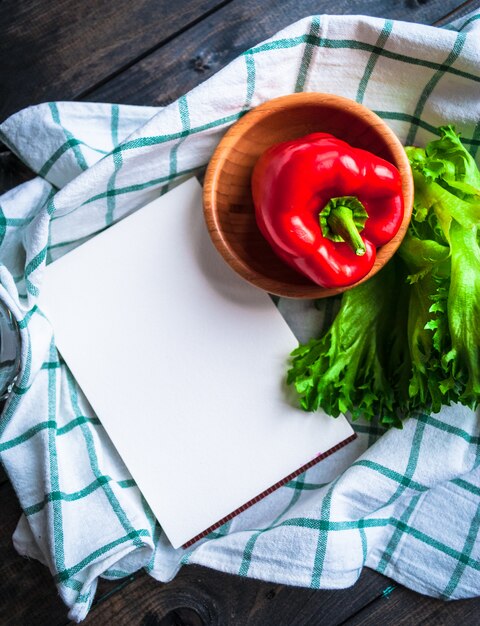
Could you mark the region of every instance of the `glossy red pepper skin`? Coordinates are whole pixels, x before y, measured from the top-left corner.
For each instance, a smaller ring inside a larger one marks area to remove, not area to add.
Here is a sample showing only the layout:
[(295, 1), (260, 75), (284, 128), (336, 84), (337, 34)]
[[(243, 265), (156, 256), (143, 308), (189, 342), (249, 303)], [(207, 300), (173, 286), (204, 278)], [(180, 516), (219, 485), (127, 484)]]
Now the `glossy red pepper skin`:
[[(372, 269), (376, 256), (376, 248), (388, 242), (397, 232), (403, 219), (404, 209), (400, 174), (393, 165), (369, 152), (355, 148), (327, 133), (314, 133), (301, 138), (273, 146), (263, 153), (255, 165), (252, 177), (252, 190), (257, 223), (262, 233), (279, 257), (318, 284), (327, 288), (344, 287), (358, 282)], [(360, 233), (365, 249), (363, 256), (358, 256), (348, 243), (333, 241), (325, 236), (320, 225), (319, 214), (331, 199), (344, 196), (355, 196), (363, 205), (368, 216)]]

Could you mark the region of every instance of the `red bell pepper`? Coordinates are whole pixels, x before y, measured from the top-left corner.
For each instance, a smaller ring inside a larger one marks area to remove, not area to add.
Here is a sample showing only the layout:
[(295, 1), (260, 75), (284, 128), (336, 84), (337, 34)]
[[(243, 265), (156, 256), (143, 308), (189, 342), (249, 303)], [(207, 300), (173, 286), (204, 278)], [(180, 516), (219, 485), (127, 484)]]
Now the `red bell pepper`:
[(262, 154), (255, 166), (252, 177), (252, 191), (257, 223), (262, 233), (279, 257), (318, 284), (327, 288), (344, 287), (358, 282), (372, 269), (376, 256), (376, 248), (388, 242), (397, 232), (403, 219), (404, 209), (400, 174), (395, 166), (372, 153), (354, 147), (328, 133), (314, 133), (301, 138), (275, 145)]

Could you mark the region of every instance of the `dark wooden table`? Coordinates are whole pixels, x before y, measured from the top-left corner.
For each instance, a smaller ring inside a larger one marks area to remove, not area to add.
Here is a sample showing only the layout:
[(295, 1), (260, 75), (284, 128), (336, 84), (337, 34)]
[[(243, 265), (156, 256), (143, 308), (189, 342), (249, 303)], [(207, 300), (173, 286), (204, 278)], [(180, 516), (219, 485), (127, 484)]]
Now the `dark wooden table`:
[[(480, 0), (364, 0), (330, 2), (323, 0), (142, 0), (0, 0), (0, 80), (0, 121), (25, 106), (48, 100), (82, 100), (164, 106), (213, 74), (244, 50), (300, 18), (317, 13), (365, 14), (439, 25), (479, 7)], [(480, 625), (480, 598), (447, 603), (421, 596), (368, 569), (353, 588), (341, 591), (320, 591), (294, 588), (245, 579), (194, 566), (186, 566), (170, 584), (160, 584), (141, 572), (120, 582), (100, 581), (95, 603), (84, 624), (150, 626), (218, 624), (233, 625), (356, 625), (360, 624), (401, 625)], [(7, 477), (0, 467), (0, 626), (62, 626), (70, 623), (47, 569), (37, 562), (19, 557), (12, 547), (11, 537), (21, 510)], [(0, 145), (0, 193), (33, 175), (16, 158)]]

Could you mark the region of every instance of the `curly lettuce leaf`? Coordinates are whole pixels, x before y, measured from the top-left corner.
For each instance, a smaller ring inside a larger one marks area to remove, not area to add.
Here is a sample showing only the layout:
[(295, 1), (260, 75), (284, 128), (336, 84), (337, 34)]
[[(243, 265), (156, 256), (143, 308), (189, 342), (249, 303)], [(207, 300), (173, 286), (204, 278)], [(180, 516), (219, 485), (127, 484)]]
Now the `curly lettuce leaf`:
[(288, 373), (287, 382), (294, 385), (300, 397), (301, 408), (311, 411), (321, 408), (330, 415), (336, 417), (341, 413), (350, 413), (354, 420), (361, 416), (370, 421), (377, 415), (383, 424), (401, 426), (401, 421), (394, 407), (394, 392), (387, 378), (385, 364), (388, 354), (388, 347), (392, 342), (391, 321), (395, 308), (395, 299), (393, 291), (395, 287), (394, 264), (388, 264), (382, 271), (368, 281), (344, 293), (340, 309), (333, 323), (324, 336), (299, 347), (292, 352), (291, 368)]
[[(438, 239), (445, 238), (448, 242), (448, 235), (452, 218), (466, 228), (477, 226), (480, 222), (480, 196), (470, 196), (470, 200), (462, 194), (462, 198), (458, 197), (456, 190), (446, 189), (438, 182), (433, 181), (426, 177), (424, 173), (414, 170), (413, 174), (415, 191), (414, 208), (412, 218), (411, 229), (415, 229), (425, 222), (431, 226)], [(434, 215), (438, 221), (434, 223)]]
[(461, 142), (460, 135), (456, 133), (452, 125), (439, 127), (440, 138), (429, 143), (424, 150), (416, 147), (409, 147), (405, 149), (413, 170), (421, 173), (428, 182), (437, 182), (460, 198), (467, 196), (469, 200), (480, 199), (480, 174), (474, 159)]
[[(429, 143), (426, 148), (427, 163), (432, 168), (433, 164), (437, 164), (437, 178), (439, 178), (447, 185), (451, 185), (455, 190), (468, 192), (473, 195), (480, 195), (480, 173), (474, 159), (465, 148), (461, 141), (460, 136), (452, 125), (447, 125), (439, 128), (440, 134), (440, 138)], [(441, 165), (440, 171), (438, 172), (439, 165)]]
[(417, 396), (421, 410), (439, 411), (442, 405), (459, 402), (475, 408), (480, 400), (480, 330), (477, 322), (480, 318), (480, 174), (473, 158), (464, 147), (452, 126), (440, 127), (441, 139), (430, 142), (425, 149), (406, 148), (414, 173), (415, 194), (414, 210), (408, 233), (398, 251), (409, 268), (412, 285), (409, 322), (409, 338), (412, 360), (411, 397)]
[(458, 401), (473, 408), (478, 404), (480, 397), (480, 249), (478, 242), (477, 229), (463, 229), (458, 223), (454, 222), (451, 229), (451, 274), (447, 310), (450, 335), (450, 345), (448, 351), (442, 356), (442, 364), (445, 371), (458, 385)]

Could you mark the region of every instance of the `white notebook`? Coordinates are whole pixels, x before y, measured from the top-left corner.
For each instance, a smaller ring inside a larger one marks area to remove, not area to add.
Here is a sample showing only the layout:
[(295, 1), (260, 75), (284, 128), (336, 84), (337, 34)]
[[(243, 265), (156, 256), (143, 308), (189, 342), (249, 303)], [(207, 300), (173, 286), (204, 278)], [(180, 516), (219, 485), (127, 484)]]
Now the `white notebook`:
[(343, 416), (335, 420), (321, 413), (304, 413), (288, 400), (284, 385), (287, 357), (298, 342), (269, 297), (237, 276), (214, 249), (204, 224), (201, 185), (192, 178), (46, 267), (39, 304), (53, 324), (57, 346), (173, 546), (188, 545), (353, 438), (353, 431)]

